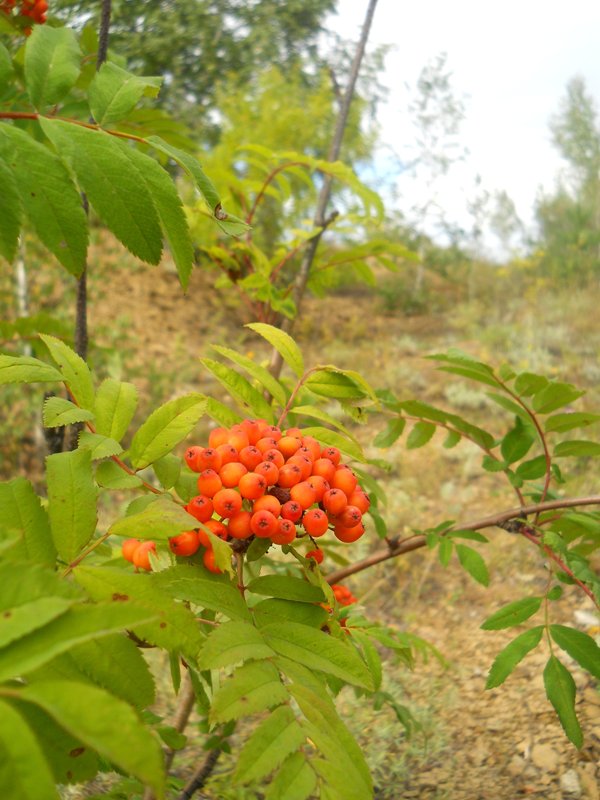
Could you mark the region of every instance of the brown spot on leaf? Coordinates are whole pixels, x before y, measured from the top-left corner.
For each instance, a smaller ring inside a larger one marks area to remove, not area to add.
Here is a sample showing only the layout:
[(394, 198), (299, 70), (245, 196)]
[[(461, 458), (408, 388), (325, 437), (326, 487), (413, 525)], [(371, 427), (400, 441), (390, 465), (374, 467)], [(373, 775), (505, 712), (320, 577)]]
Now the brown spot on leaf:
[(121, 602), (129, 600), (129, 596), (125, 594), (121, 594), (117, 592), (114, 592), (112, 596), (112, 600), (115, 601), (121, 601)]
[(167, 624), (166, 622), (161, 622), (159, 626), (161, 628), (166, 628)]
[(6, 611), (3, 613), (3, 617), (5, 618), (9, 618), (12, 616), (12, 612), (10, 611)]
[(69, 756), (74, 758), (78, 757), (84, 753), (86, 748), (84, 747), (78, 747), (73, 749), (69, 752)]

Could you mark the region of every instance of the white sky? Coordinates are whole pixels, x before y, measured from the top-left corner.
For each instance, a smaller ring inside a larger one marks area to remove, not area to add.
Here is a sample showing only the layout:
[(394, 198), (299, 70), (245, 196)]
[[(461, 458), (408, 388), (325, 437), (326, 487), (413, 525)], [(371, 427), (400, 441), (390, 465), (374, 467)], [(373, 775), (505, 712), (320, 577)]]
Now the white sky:
[[(451, 0), (379, 0), (370, 37), (370, 44), (393, 44), (382, 81), (390, 90), (388, 102), (378, 114), (384, 140), (405, 156), (415, 133), (406, 112), (408, 96), (406, 84), (414, 86), (423, 66), (441, 52), (447, 52), (447, 67), (453, 74), (452, 83), (456, 96), (465, 96), (466, 118), (462, 127), (463, 140), (470, 153), (464, 167), (452, 168), (441, 194), (449, 219), (470, 226), (464, 202), (476, 193), (474, 178), (479, 172), (483, 189), (490, 191), (505, 189), (512, 198), (522, 219), (529, 225), (533, 219), (533, 203), (540, 186), (551, 188), (562, 163), (550, 142), (549, 119), (557, 111), (568, 80), (577, 74), (583, 76), (592, 95), (600, 101), (600, 2), (596, 0)], [(354, 40), (358, 39), (368, 0), (339, 0), (338, 15), (333, 21), (337, 33)], [(411, 206), (417, 190), (406, 177), (398, 179), (399, 207)]]

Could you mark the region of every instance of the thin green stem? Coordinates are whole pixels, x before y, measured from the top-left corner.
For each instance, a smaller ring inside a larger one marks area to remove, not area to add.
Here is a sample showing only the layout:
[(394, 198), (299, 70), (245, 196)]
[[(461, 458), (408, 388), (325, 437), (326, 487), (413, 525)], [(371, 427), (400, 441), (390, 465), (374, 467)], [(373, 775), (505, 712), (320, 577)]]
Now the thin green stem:
[(94, 123), (89, 123), (74, 119), (51, 115), (44, 115), (34, 112), (4, 112), (0, 111), (0, 119), (28, 119), (37, 121), (41, 118), (43, 119), (58, 120), (93, 130), (98, 131), (102, 131), (109, 135), (134, 141), (145, 144), (147, 144), (145, 139), (136, 135), (114, 130), (106, 129)]
[(294, 388), (288, 400), (288, 401), (281, 414), (277, 424), (280, 427), (288, 414), (300, 390), (303, 386), (310, 375), (314, 372), (323, 368), (320, 366), (315, 366), (304, 373), (304, 374)]

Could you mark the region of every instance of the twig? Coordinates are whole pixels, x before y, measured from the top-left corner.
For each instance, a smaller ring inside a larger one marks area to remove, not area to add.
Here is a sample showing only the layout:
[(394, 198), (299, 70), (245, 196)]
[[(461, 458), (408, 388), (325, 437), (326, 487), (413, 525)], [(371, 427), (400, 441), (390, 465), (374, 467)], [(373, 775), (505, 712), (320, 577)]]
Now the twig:
[(203, 787), (213, 771), (222, 752), (220, 748), (210, 750), (205, 760), (192, 779), (188, 783), (176, 800), (190, 800), (195, 793)]
[[(458, 525), (448, 531), (457, 530), (469, 530), (474, 531), (490, 527), (499, 526), (512, 519), (526, 518), (529, 514), (535, 514), (550, 510), (593, 505), (600, 505), (600, 495), (594, 495), (586, 497), (568, 498), (544, 502), (505, 511), (464, 524)], [(328, 574), (325, 579), (332, 585), (353, 574), (360, 572), (386, 560), (396, 557), (425, 546), (427, 538), (423, 535), (418, 535), (402, 540), (398, 540), (384, 550), (379, 550), (362, 560)]]

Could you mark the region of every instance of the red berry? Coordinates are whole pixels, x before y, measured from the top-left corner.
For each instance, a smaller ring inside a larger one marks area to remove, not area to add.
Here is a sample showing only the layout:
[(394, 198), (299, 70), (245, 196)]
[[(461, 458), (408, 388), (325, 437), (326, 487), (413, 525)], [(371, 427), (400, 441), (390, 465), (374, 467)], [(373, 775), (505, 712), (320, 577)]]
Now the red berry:
[(279, 525), (278, 530), (270, 536), (275, 544), (282, 545), (290, 544), (296, 537), (296, 527), (294, 523), (286, 519), (281, 519), (278, 521)]
[(189, 556), (194, 554), (199, 549), (200, 545), (198, 534), (194, 529), (189, 531), (185, 531), (178, 535), (169, 539), (169, 547), (174, 554), (181, 556)]
[(278, 520), (272, 513), (266, 510), (263, 510), (253, 513), (250, 524), (252, 532), (259, 538), (270, 538), (278, 529)]
[(308, 559), (313, 559), (319, 564), (323, 563), (324, 556), (324, 552), (319, 548), (315, 549), (307, 552), (305, 557)]
[(156, 544), (152, 541), (144, 541), (136, 548), (133, 554), (133, 563), (135, 567), (148, 571), (152, 569), (149, 557), (149, 552), (151, 551), (156, 552)]
[(330, 489), (325, 492), (322, 499), (322, 503), (325, 510), (334, 516), (338, 516), (344, 512), (348, 505), (348, 499), (344, 492), (340, 489)]
[(249, 472), (242, 476), (239, 482), (239, 489), (242, 497), (252, 500), (256, 500), (266, 493), (267, 487), (267, 480), (265, 476), (256, 472)]
[(212, 517), (214, 509), (212, 499), (205, 495), (198, 495), (190, 500), (185, 509), (187, 512), (201, 522), (206, 522)]
[(225, 463), (218, 473), (224, 487), (230, 488), (238, 486), (242, 477), (248, 472), (247, 468), (239, 461)]
[(281, 510), (281, 503), (273, 494), (266, 494), (253, 502), (253, 512), (264, 510), (271, 512), (275, 517), (279, 517)]
[(307, 481), (303, 481), (291, 487), (290, 494), (291, 500), (297, 502), (303, 509), (307, 509), (316, 502), (317, 494), (311, 485)]
[(282, 505), (281, 510), (281, 516), (286, 519), (288, 519), (295, 523), (299, 521), (303, 513), (303, 509), (301, 505), (295, 501), (290, 500)]
[(244, 510), (239, 512), (229, 519), (227, 529), (231, 537), (235, 539), (246, 539), (253, 535), (250, 524), (252, 513)]
[(253, 446), (249, 446), (242, 449), (239, 453), (240, 462), (251, 472), (264, 458), (262, 452), (257, 448)]
[(307, 532), (313, 537), (319, 537), (325, 534), (328, 530), (329, 522), (327, 515), (320, 509), (310, 509), (304, 513), (302, 520), (302, 524)]
[(199, 474), (197, 482), (198, 489), (201, 494), (211, 498), (222, 488), (222, 481), (218, 474), (212, 469), (207, 469)]
[(230, 518), (239, 512), (242, 507), (242, 497), (234, 488), (225, 488), (216, 493), (213, 499), (214, 510), (220, 517)]
[(207, 549), (203, 556), (203, 561), (204, 565), (211, 573), (220, 574), (222, 573), (222, 570), (217, 566), (215, 562), (214, 551), (211, 549)]

